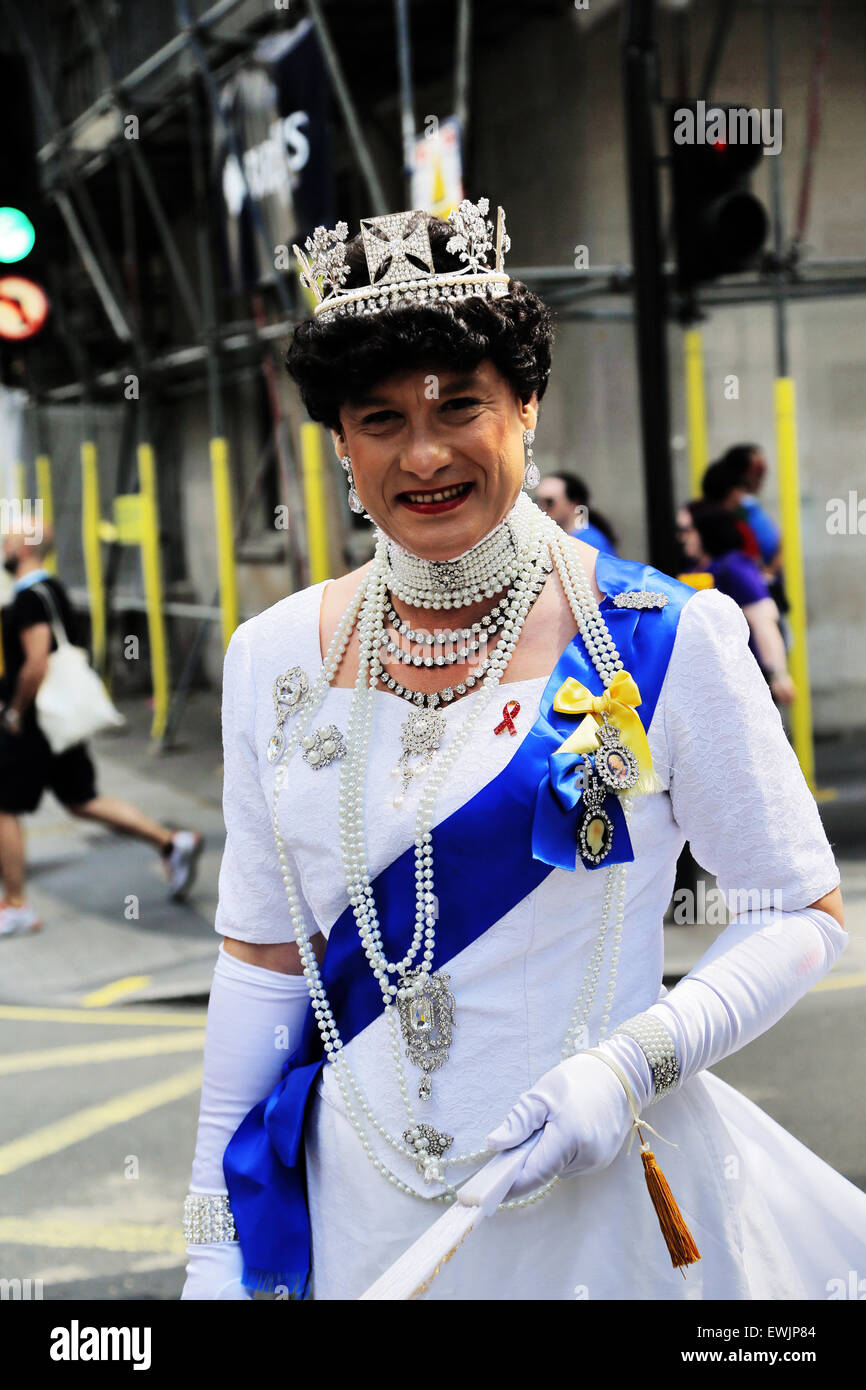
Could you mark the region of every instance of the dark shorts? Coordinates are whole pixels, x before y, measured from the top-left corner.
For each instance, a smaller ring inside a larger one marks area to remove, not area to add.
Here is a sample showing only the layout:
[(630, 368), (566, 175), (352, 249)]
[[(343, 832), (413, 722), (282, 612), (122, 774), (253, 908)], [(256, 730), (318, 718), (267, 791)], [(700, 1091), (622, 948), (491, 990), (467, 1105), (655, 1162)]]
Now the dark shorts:
[(49, 789), (64, 806), (76, 806), (90, 801), (97, 795), (95, 770), (85, 744), (76, 745), (56, 756), (37, 727), (31, 725), (17, 736), (0, 729), (0, 813), (25, 814), (36, 810), (45, 791)]

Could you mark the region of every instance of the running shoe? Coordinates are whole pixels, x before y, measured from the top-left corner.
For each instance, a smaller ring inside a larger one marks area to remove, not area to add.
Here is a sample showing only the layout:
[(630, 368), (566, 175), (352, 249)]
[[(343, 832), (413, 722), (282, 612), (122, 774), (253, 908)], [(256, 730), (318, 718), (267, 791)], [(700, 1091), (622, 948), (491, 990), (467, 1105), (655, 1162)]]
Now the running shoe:
[(172, 837), (170, 852), (166, 859), (170, 899), (178, 901), (185, 897), (192, 885), (197, 869), (199, 858), (204, 846), (204, 838), (201, 833), (187, 830), (175, 831)]
[(34, 909), (25, 904), (14, 906), (6, 900), (0, 903), (0, 937), (18, 935), (41, 930), (42, 923)]

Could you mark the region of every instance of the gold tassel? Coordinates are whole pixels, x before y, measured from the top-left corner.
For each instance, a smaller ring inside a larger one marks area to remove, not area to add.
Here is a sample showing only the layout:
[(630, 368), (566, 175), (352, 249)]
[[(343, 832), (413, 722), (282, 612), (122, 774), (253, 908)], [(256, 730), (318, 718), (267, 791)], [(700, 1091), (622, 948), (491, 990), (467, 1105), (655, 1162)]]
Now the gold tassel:
[(701, 1256), (653, 1152), (638, 1128), (638, 1134), (641, 1140), (640, 1151), (647, 1186), (674, 1269), (697, 1262)]

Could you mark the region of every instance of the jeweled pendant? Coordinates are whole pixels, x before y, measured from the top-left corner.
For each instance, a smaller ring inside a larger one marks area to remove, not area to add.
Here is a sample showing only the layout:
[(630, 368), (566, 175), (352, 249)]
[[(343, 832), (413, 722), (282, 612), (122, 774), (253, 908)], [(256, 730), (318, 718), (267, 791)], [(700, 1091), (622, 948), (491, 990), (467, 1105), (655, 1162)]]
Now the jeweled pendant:
[(284, 751), (285, 745), (285, 741), (281, 723), (274, 731), (268, 743), (266, 752), (267, 760), (272, 764), (276, 763), (281, 757)]
[(349, 488), (348, 500), (350, 508), (354, 513), (359, 514), (364, 511), (364, 505), (361, 501), (353, 485)]
[(602, 808), (585, 811), (578, 828), (578, 841), (581, 857), (589, 863), (595, 865), (604, 860), (610, 851), (613, 833), (613, 826), (609, 816)]
[(587, 763), (582, 770), (582, 779), (585, 789), (583, 793), (583, 809), (577, 832), (578, 849), (582, 859), (592, 865), (596, 865), (606, 858), (611, 849), (613, 837), (613, 822), (602, 806), (608, 791)]
[[(424, 707), (422, 703), (410, 711), (401, 728), (401, 739), (403, 751), (398, 762), (399, 773), (402, 779), (401, 800), (414, 776), (424, 772), (441, 743), (446, 727), (445, 716), (440, 711)], [(420, 756), (421, 762), (414, 768), (409, 767), (409, 758), (416, 755)], [(418, 694), (424, 702), (423, 692), (407, 693), (411, 701)]]
[(641, 774), (637, 758), (634, 753), (621, 739), (615, 726), (609, 722), (605, 714), (603, 727), (599, 731), (601, 746), (595, 756), (595, 773), (605, 788), (616, 793), (627, 791), (637, 783)]
[(452, 1030), (456, 1025), (454, 1017), (455, 1005), (454, 995), (446, 988), (450, 977), (442, 972), (428, 973), (419, 969), (404, 973), (402, 984), (407, 985), (420, 984), (421, 988), (410, 998), (398, 996), (397, 1002), (401, 1029), (406, 1046), (406, 1056), (425, 1073), (419, 1085), (419, 1100), (429, 1100), (432, 1094), (431, 1073), (442, 1067), (448, 1059), (452, 1038)]

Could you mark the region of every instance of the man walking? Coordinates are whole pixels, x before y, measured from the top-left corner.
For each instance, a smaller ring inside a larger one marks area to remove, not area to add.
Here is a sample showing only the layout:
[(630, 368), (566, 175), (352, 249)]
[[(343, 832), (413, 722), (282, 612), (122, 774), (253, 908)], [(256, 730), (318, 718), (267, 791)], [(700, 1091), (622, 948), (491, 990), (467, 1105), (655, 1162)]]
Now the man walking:
[(163, 855), (171, 898), (180, 900), (190, 888), (204, 841), (200, 832), (168, 829), (128, 802), (97, 794), (95, 769), (83, 742), (54, 755), (39, 726), (33, 701), (46, 674), (50, 655), (56, 648), (48, 602), (39, 591), (46, 588), (70, 641), (76, 642), (75, 617), (64, 588), (43, 565), (54, 543), (46, 534), (38, 545), (12, 534), (3, 543), (3, 566), (14, 579), (12, 600), (2, 612), (3, 671), (0, 675), (0, 878), (4, 889), (0, 905), (0, 937), (36, 930), (41, 926), (38, 915), (25, 899), (25, 851), (20, 816), (35, 811), (45, 790), (50, 790), (70, 813), (151, 842)]

